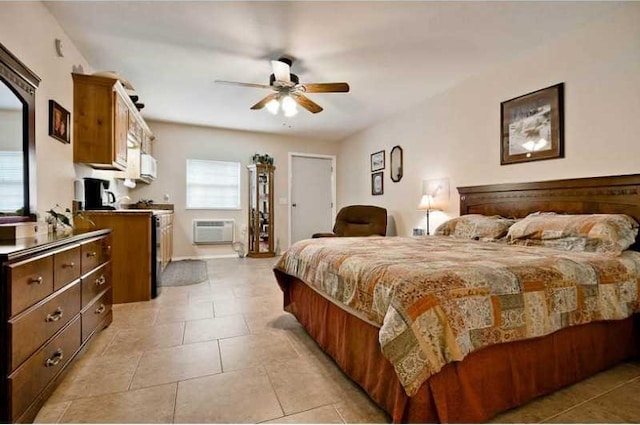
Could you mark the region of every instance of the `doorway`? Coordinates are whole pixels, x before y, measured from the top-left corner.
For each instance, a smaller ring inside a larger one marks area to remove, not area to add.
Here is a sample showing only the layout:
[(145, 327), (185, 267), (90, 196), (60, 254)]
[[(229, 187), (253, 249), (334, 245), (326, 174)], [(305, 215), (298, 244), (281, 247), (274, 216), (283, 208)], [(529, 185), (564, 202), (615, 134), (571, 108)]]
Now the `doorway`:
[(290, 245), (300, 240), (311, 238), (314, 233), (325, 232), (331, 232), (335, 215), (336, 193), (335, 168), (336, 157), (331, 155), (322, 155), (302, 153), (289, 153), (289, 239)]

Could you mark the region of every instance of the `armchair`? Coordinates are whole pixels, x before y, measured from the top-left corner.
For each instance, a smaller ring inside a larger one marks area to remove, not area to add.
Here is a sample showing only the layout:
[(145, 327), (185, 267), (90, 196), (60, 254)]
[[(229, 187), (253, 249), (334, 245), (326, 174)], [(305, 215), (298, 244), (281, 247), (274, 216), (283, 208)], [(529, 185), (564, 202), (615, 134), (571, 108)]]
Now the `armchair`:
[(381, 207), (366, 205), (351, 205), (343, 208), (338, 212), (332, 233), (317, 233), (312, 235), (312, 238), (331, 237), (342, 237), (365, 236), (378, 235), (385, 236), (387, 224), (387, 210)]

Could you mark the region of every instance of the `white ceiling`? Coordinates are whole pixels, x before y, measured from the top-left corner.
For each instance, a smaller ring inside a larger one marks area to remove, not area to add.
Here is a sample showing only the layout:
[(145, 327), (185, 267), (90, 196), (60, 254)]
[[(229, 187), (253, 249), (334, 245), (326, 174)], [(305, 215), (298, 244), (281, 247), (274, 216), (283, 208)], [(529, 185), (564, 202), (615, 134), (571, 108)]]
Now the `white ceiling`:
[[(97, 2), (44, 2), (67, 34), (95, 70), (114, 70), (132, 82), (146, 107), (141, 111), (146, 118), (235, 129), (295, 135), (330, 140), (338, 140), (410, 107), (478, 72), (528, 52), (603, 16), (618, 4), (610, 2), (316, 2), (193, 2), (171, 1), (143, 2), (101, 1)], [(351, 93), (308, 94), (310, 98), (325, 108), (316, 116), (302, 109), (293, 119), (270, 115), (266, 110), (252, 111), (248, 108), (267, 94), (268, 90), (213, 84), (216, 79), (268, 84), (271, 71), (270, 60), (278, 58), (283, 53), (297, 58), (291, 70), (304, 82), (349, 82)]]

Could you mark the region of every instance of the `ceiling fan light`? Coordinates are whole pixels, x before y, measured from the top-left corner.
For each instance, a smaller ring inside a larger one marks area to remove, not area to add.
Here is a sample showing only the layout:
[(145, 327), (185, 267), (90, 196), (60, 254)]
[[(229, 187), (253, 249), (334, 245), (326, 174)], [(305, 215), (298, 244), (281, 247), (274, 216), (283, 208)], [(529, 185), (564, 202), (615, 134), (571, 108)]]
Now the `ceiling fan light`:
[(272, 99), (265, 105), (268, 111), (274, 115), (276, 115), (278, 113), (280, 105), (277, 99)]
[(282, 108), (286, 117), (291, 117), (296, 115), (298, 111), (296, 102), (289, 96), (285, 96), (282, 100)]

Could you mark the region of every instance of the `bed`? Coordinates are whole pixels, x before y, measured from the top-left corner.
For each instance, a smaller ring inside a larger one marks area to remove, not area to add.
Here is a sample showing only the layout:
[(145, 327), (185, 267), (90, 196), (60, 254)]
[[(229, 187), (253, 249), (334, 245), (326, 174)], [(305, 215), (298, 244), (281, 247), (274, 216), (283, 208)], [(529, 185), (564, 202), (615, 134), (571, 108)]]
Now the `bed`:
[[(610, 313), (583, 324), (582, 316), (559, 315), (566, 326), (540, 330), (525, 339), (509, 341), (509, 331), (493, 342), (489, 331), (464, 340), (475, 347), (460, 353), (446, 347), (444, 352), (414, 356), (419, 362), (428, 356), (430, 365), (438, 365), (425, 374), (423, 368), (398, 367), (397, 351), (394, 345), (403, 333), (394, 332), (385, 305), (376, 312), (365, 314), (356, 307), (352, 308), (326, 295), (332, 291), (330, 282), (324, 282), (329, 290), (319, 290), (311, 284), (310, 273), (293, 273), (291, 265), (297, 261), (287, 252), (273, 271), (283, 292), (285, 309), (293, 314), (322, 348), (333, 358), (343, 371), (362, 387), (379, 406), (389, 413), (395, 423), (476, 422), (486, 421), (496, 414), (583, 379), (640, 353), (640, 323), (636, 314), (621, 315)], [(457, 188), (460, 194), (460, 214), (478, 214), (520, 218), (537, 211), (550, 211), (573, 214), (625, 214), (640, 222), (640, 174), (527, 183), (466, 187)], [(447, 246), (448, 240), (427, 237), (428, 243), (416, 238), (405, 238), (405, 246), (425, 243), (424, 250), (434, 250), (440, 245), (443, 255), (456, 256), (454, 247)], [(637, 311), (638, 277), (633, 275), (617, 292), (626, 292), (630, 298), (618, 310)], [(492, 245), (477, 241), (467, 241), (462, 244), (478, 255), (508, 257)], [(372, 246), (389, 244), (389, 251), (400, 257), (404, 248), (392, 245), (403, 240), (399, 238), (370, 238)], [(524, 256), (536, 256), (549, 248), (514, 247), (512, 251)], [(321, 250), (338, 249), (348, 241), (313, 241), (338, 247), (314, 246), (310, 248)], [(636, 252), (624, 252), (624, 264), (636, 263), (639, 256)], [(567, 267), (583, 259), (573, 256), (563, 257)], [(426, 339), (411, 343), (423, 348), (430, 343)], [(380, 273), (389, 273), (388, 266), (372, 267)], [(432, 360), (439, 355), (449, 361)], [(578, 272), (569, 271), (570, 276), (581, 276)], [(577, 285), (587, 283), (576, 277)], [(637, 251), (637, 241), (629, 250)], [(357, 296), (367, 298), (366, 290)], [(587, 255), (585, 261), (597, 261)], [(332, 251), (327, 251), (326, 258), (331, 258)], [(286, 268), (282, 261), (290, 262)]]

